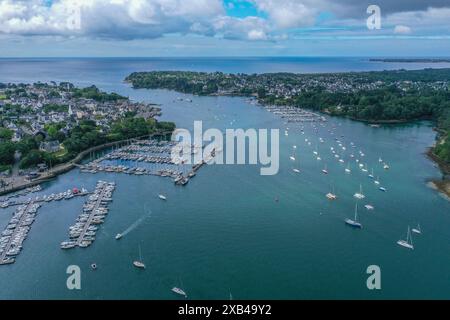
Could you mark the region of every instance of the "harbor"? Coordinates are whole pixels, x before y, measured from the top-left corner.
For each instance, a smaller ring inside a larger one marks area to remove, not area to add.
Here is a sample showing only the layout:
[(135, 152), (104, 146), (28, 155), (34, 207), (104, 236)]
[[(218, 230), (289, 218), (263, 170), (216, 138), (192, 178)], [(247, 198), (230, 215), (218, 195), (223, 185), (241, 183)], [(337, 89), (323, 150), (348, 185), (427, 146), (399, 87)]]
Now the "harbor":
[[(197, 172), (205, 162), (193, 165), (189, 165), (186, 158), (172, 157), (172, 152), (177, 145), (175, 141), (159, 141), (151, 140), (143, 140), (134, 142), (116, 149), (109, 153), (93, 160), (85, 164), (77, 165), (82, 173), (88, 173), (95, 174), (100, 172), (113, 173), (122, 173), (130, 175), (148, 175), (172, 178), (175, 185), (183, 186), (187, 184), (191, 178), (195, 177)], [(203, 146), (197, 146), (193, 145), (188, 147), (191, 152), (190, 156), (203, 151)]]
[(108, 205), (112, 200), (112, 194), (115, 189), (115, 183), (111, 182), (99, 181), (92, 195), (90, 195), (83, 207), (83, 211), (77, 219), (75, 224), (69, 227), (69, 236), (70, 240), (65, 241), (61, 243), (61, 249), (69, 249), (77, 247), (85, 248), (91, 245), (95, 240), (95, 236), (98, 229), (98, 225), (102, 224), (108, 213)]
[(0, 265), (10, 264), (14, 263), (17, 255), (21, 252), (23, 243), (26, 238), (35, 219), (38, 210), (40, 206), (40, 204), (31, 201), (26, 205), (19, 207), (15, 212), (6, 229), (2, 232), (0, 240)]
[[(25, 200), (10, 200), (2, 203), (2, 208), (6, 208), (12, 206), (19, 206), (14, 212), (12, 217), (5, 229), (1, 234), (0, 243), (0, 265), (5, 265), (14, 263), (17, 256), (21, 252), (23, 243), (27, 237), (32, 225), (35, 221), (38, 209), (44, 204), (52, 201), (69, 200), (75, 197), (85, 196), (90, 193), (85, 189), (72, 188), (74, 189), (58, 193), (54, 193), (40, 197), (38, 196), (33, 199), (30, 198)], [(41, 191), (41, 187), (35, 187), (33, 192)], [(26, 195), (30, 193), (21, 192), (20, 195)], [(15, 194), (12, 198), (16, 197)]]
[[(19, 195), (15, 195), (2, 199), (0, 203), (0, 208), (6, 208), (21, 205), (25, 205), (32, 201), (35, 203), (49, 202), (53, 201), (68, 200), (72, 199), (73, 197), (86, 196), (89, 192), (84, 188), (79, 189), (77, 188), (73, 188), (63, 192), (57, 193), (53, 193), (49, 195), (37, 196), (33, 198), (19, 199), (15, 199), (20, 196), (28, 195), (30, 193), (20, 193)], [(36, 192), (42, 190), (40, 186), (36, 186), (40, 188), (35, 188)]]
[(298, 107), (282, 106), (278, 106), (268, 105), (263, 108), (276, 115), (281, 117), (285, 121), (291, 123), (314, 122), (327, 122), (326, 118), (322, 115), (318, 113), (312, 112)]

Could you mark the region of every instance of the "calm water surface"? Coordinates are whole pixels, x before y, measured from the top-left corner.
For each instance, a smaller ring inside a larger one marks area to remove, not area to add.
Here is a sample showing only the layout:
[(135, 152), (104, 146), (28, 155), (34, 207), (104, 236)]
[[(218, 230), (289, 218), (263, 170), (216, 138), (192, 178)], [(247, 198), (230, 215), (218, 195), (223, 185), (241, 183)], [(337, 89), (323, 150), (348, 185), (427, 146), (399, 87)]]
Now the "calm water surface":
[[(100, 178), (118, 183), (107, 219), (98, 232), (94, 245), (87, 249), (61, 250), (58, 243), (67, 238), (68, 228), (82, 211), (83, 198), (43, 205), (15, 264), (0, 267), (0, 298), (89, 299), (178, 299), (169, 291), (172, 286), (183, 287), (191, 299), (228, 299), (230, 291), (235, 299), (382, 298), (450, 298), (450, 203), (425, 184), (428, 179), (440, 177), (440, 172), (423, 154), (436, 138), (429, 122), (375, 129), (361, 123), (330, 117), (328, 123), (317, 132), (309, 125), (305, 125), (305, 134), (301, 134), (299, 125), (290, 125), (289, 136), (280, 136), (280, 171), (277, 176), (259, 176), (259, 166), (205, 166), (186, 187), (175, 187), (172, 181), (166, 178), (112, 174), (82, 174), (76, 169), (44, 185), (43, 195), (76, 187), (92, 189)], [(317, 72), (375, 70), (424, 66), (375, 63), (360, 59), (293, 59), (0, 59), (0, 82), (69, 81), (85, 86), (94, 84), (102, 89), (126, 95), (135, 100), (159, 103), (163, 110), (163, 119), (175, 121), (179, 127), (191, 128), (194, 120), (203, 120), (204, 128), (281, 128), (283, 133), (286, 126), (280, 119), (243, 98), (219, 97), (194, 97), (164, 90), (134, 90), (122, 81), (129, 72), (148, 70), (189, 70), (239, 72), (274, 72), (278, 71)], [(372, 181), (351, 162), (352, 174), (345, 174), (344, 167), (331, 155), (330, 146), (337, 148), (336, 135), (348, 148), (342, 155), (348, 161), (352, 142), (365, 153), (364, 161), (389, 191), (385, 193), (379, 191)], [(353, 216), (355, 202), (353, 196), (361, 184), (366, 198), (361, 204), (359, 219), (364, 226), (363, 230), (352, 230), (345, 226), (343, 220)], [(74, 263), (82, 268), (82, 291), (69, 291), (66, 287), (66, 267)], [(382, 290), (374, 292), (366, 288), (366, 268), (373, 264), (381, 266)], [(395, 242), (405, 237), (407, 227), (419, 224), (424, 234), (414, 237), (414, 252), (400, 247)], [(118, 242), (113, 238), (143, 216), (150, 213), (144, 222)], [(295, 143), (301, 174), (295, 174), (289, 157)], [(7, 225), (14, 209), (0, 209), (0, 230)], [(135, 269), (131, 262), (139, 257), (139, 245), (147, 267), (145, 271)], [(324, 195), (334, 189), (339, 198), (334, 202), (328, 201)], [(380, 156), (391, 165), (390, 171), (383, 170), (378, 162)], [(192, 98), (192, 103), (176, 101), (179, 96)], [(362, 206), (368, 202), (376, 209), (369, 213)], [(317, 148), (323, 160), (318, 162), (312, 153)], [(162, 192), (169, 198), (165, 203), (157, 198)], [(97, 262), (98, 270), (92, 271), (89, 265)], [(329, 175), (320, 173), (326, 163)], [(334, 137), (328, 130), (336, 127)], [(307, 146), (305, 138), (313, 143)]]

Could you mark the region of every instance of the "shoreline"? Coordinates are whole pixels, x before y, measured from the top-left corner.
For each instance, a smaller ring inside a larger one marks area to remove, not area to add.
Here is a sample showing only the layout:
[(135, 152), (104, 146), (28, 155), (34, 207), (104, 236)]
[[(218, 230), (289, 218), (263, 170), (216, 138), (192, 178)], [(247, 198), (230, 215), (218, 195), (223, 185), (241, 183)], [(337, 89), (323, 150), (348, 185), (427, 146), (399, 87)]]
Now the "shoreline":
[(431, 147), (427, 150), (426, 154), (433, 162), (437, 164), (443, 175), (442, 179), (438, 180), (439, 179), (432, 179), (428, 182), (430, 183), (434, 186), (437, 191), (444, 194), (449, 201), (450, 199), (450, 165), (444, 162), (435, 155), (433, 151), (434, 149), (435, 148)]
[(77, 164), (85, 158), (89, 153), (99, 151), (107, 148), (125, 143), (134, 140), (140, 140), (145, 138), (149, 138), (157, 136), (163, 136), (168, 134), (172, 134), (172, 132), (160, 132), (147, 135), (123, 140), (111, 142), (92, 147), (81, 152), (74, 158), (68, 162), (55, 166), (54, 168), (48, 171), (43, 173), (40, 177), (31, 181), (24, 183), (20, 183), (8, 189), (0, 191), (0, 196), (6, 195), (15, 192), (31, 187), (35, 186), (41, 183), (49, 181), (64, 173), (68, 172), (75, 168)]

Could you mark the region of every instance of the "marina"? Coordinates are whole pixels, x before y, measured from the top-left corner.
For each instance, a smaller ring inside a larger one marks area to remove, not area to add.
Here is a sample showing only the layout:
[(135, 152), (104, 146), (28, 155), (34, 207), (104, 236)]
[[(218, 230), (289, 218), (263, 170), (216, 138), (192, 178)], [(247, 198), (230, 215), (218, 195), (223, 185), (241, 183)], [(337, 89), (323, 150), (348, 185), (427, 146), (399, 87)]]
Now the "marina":
[(72, 199), (74, 197), (78, 197), (86, 195), (90, 193), (84, 188), (80, 190), (77, 188), (73, 188), (63, 192), (57, 193), (53, 193), (49, 195), (37, 196), (33, 198), (21, 199), (8, 198), (8, 200), (4, 200), (0, 205), (0, 208), (7, 208), (13, 206), (25, 205), (32, 201), (36, 203), (49, 202), (53, 201), (68, 200)]
[(35, 219), (38, 210), (41, 204), (30, 202), (28, 204), (20, 207), (16, 210), (6, 229), (2, 232), (0, 240), (0, 265), (10, 264), (14, 263), (17, 255), (21, 252), (23, 243), (26, 238)]
[(115, 188), (115, 183), (111, 182), (99, 181), (94, 191), (83, 206), (83, 213), (79, 215), (75, 224), (69, 228), (69, 236), (70, 240), (64, 241), (60, 244), (61, 249), (70, 249), (77, 246), (80, 247), (85, 248), (91, 245), (95, 240), (95, 236), (98, 229), (98, 225), (102, 224), (108, 213), (108, 205), (112, 200), (112, 194)]
[(281, 117), (285, 121), (291, 123), (314, 122), (327, 122), (326, 118), (322, 115), (300, 108), (296, 107), (282, 106), (263, 106), (266, 110), (276, 115)]
[[(191, 178), (195, 177), (197, 171), (209, 160), (206, 159), (200, 163), (189, 166), (186, 158), (172, 157), (173, 150), (177, 143), (170, 141), (145, 140), (143, 141), (137, 141), (112, 151), (83, 165), (77, 165), (82, 173), (88, 173), (95, 174), (100, 172), (113, 173), (122, 173), (130, 175), (151, 175), (172, 178), (175, 185), (185, 186)], [(190, 157), (203, 150), (203, 146), (190, 145), (188, 147), (191, 152)], [(211, 159), (215, 154), (214, 149), (211, 154)]]

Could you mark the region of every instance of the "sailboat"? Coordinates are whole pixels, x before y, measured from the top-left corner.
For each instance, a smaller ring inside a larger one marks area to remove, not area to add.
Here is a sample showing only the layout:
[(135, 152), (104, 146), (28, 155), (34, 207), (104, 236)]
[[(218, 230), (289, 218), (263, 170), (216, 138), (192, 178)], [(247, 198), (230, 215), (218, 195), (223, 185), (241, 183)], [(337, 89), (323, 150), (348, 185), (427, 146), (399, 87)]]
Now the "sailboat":
[(187, 298), (187, 294), (181, 289), (177, 287), (174, 287), (170, 290), (173, 292), (179, 295), (181, 295), (185, 297), (186, 298)]
[(355, 209), (355, 213), (354, 220), (350, 219), (349, 218), (345, 220), (345, 223), (350, 226), (352, 227), (361, 229), (362, 228), (362, 224), (358, 222), (358, 216), (357, 214), (358, 206), (356, 202)]
[(372, 168), (370, 175), (369, 173), (368, 177), (373, 179), (374, 177), (374, 173)]
[(421, 228), (419, 223), (417, 227), (418, 228), (414, 228), (413, 227), (412, 232), (419, 234), (421, 234)]
[(333, 188), (333, 192), (330, 192), (326, 194), (326, 197), (330, 200), (336, 200), (337, 198), (337, 196), (334, 192), (334, 186)]
[(413, 250), (414, 248), (412, 240), (411, 231), (410, 233), (410, 228), (408, 225), (407, 238), (406, 240), (401, 240), (397, 241), (397, 244), (406, 248)]
[(293, 148), (293, 152), (291, 156), (290, 155), (290, 160), (295, 161), (296, 160), (295, 153), (295, 148)]
[(294, 167), (293, 166), (292, 171), (296, 173), (300, 173), (300, 170), (298, 168)]
[(349, 174), (351, 173), (350, 164), (349, 162), (346, 169), (345, 167), (345, 172)]
[(375, 181), (374, 179), (374, 183), (377, 185), (379, 185), (380, 184), (379, 177), (378, 175)]
[(325, 165), (324, 169), (322, 169), (322, 173), (327, 174), (328, 174), (327, 166)]
[(123, 235), (120, 233), (118, 233), (115, 237), (116, 241), (117, 240), (121, 239)]
[(167, 200), (166, 196), (165, 196), (161, 194), (159, 194), (158, 197), (162, 200)]
[(365, 196), (362, 192), (362, 185), (360, 185), (360, 189), (359, 192), (355, 193), (354, 196), (355, 198), (360, 199), (364, 199), (365, 197)]
[(139, 244), (139, 260), (134, 261), (133, 264), (136, 268), (146, 269), (144, 268), (146, 268), (144, 262), (143, 264), (142, 259), (141, 248)]

